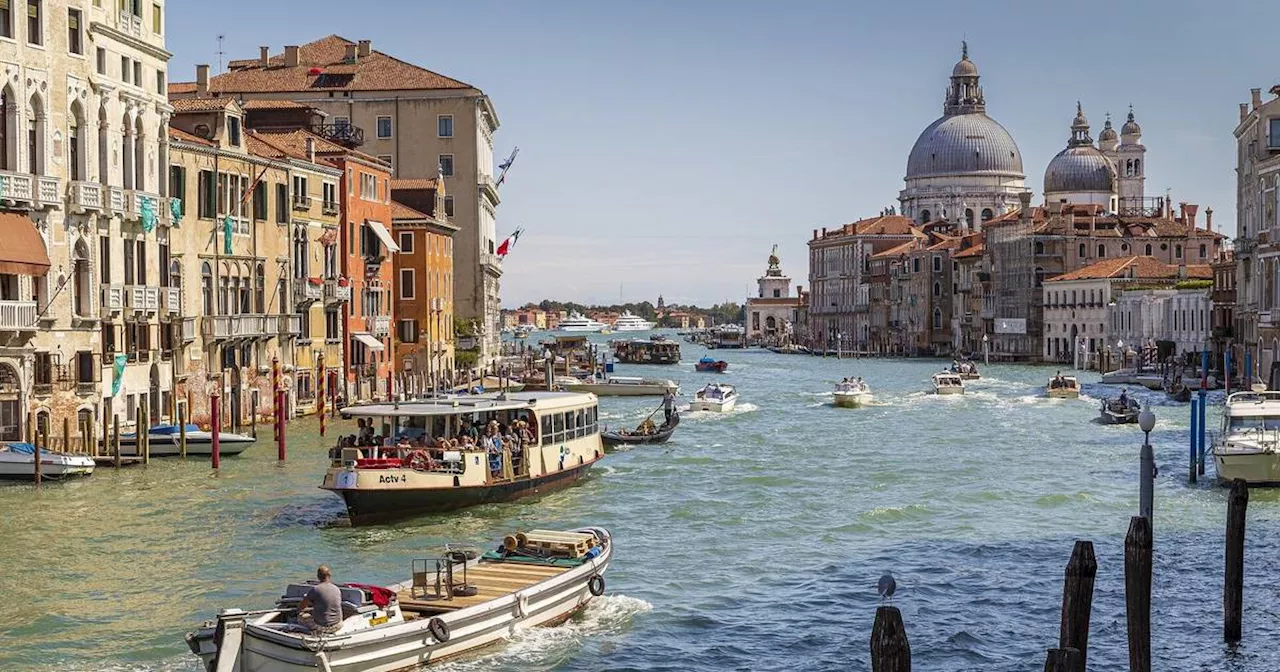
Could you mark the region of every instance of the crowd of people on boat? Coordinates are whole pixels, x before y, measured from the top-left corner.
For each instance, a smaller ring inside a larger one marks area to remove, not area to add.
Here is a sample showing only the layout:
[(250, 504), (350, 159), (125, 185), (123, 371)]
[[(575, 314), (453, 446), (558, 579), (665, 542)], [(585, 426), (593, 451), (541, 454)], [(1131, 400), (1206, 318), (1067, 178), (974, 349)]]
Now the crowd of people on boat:
[(868, 385), (864, 382), (862, 377), (852, 378), (846, 376), (837, 386), (837, 390), (844, 392), (865, 392), (869, 390)]
[(953, 373), (970, 375), (977, 373), (977, 367), (975, 363), (967, 360), (963, 361), (953, 360), (950, 371)]
[(1050, 381), (1049, 387), (1052, 389), (1071, 388), (1076, 386), (1074, 380), (1064, 377), (1059, 370)]
[(697, 392), (696, 396), (701, 398), (708, 399), (720, 400), (726, 397), (729, 392), (729, 388), (724, 387), (717, 383), (710, 383)]
[(513, 472), (521, 473), (524, 447), (537, 445), (536, 427), (525, 419), (516, 419), (506, 424), (494, 419), (486, 423), (473, 423), (464, 418), (454, 437), (440, 436), (433, 438), (425, 431), (416, 436), (406, 432), (394, 436), (377, 434), (372, 419), (357, 418), (357, 433), (340, 438), (335, 452), (340, 456), (342, 448), (360, 448), (365, 458), (380, 459), (398, 459), (405, 465), (421, 470), (434, 470), (446, 466), (445, 451), (486, 452), (489, 456), (490, 469), (496, 475), (500, 474), (503, 462), (501, 458), (504, 452), (510, 454)]

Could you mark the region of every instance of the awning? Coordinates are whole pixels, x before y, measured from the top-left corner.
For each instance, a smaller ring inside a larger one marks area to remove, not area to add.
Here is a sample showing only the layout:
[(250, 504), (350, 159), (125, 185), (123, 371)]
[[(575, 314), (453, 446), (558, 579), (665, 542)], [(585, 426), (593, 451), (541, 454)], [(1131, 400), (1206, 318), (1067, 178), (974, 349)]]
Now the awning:
[(51, 266), (44, 241), (34, 224), (26, 215), (15, 213), (0, 213), (0, 273), (20, 275), (39, 276), (45, 275)]
[(380, 351), (384, 349), (384, 344), (378, 339), (367, 333), (359, 332), (352, 332), (352, 336), (371, 350)]
[(367, 223), (381, 241), (388, 249), (389, 252), (400, 252), (400, 248), (395, 242), (391, 234), (388, 230), (382, 223), (372, 220), (367, 220)]

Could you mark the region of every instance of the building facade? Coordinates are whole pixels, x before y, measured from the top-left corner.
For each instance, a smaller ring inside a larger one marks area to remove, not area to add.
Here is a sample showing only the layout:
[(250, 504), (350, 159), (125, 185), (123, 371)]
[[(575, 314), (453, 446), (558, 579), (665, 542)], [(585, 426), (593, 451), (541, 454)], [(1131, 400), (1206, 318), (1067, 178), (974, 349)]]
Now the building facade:
[(1280, 358), (1280, 262), (1280, 223), (1277, 219), (1277, 185), (1280, 180), (1280, 87), (1271, 87), (1272, 98), (1263, 101), (1261, 89), (1251, 89), (1251, 102), (1240, 104), (1238, 124), (1234, 132), (1237, 144), (1237, 175), (1235, 257), (1237, 264), (1236, 317), (1238, 328), (1235, 339), (1252, 357), (1255, 375), (1270, 381), (1270, 372)]
[(392, 206), (393, 231), (400, 250), (394, 261), (395, 282), (396, 346), (395, 365), (406, 382), (422, 389), (435, 388), (446, 373), (454, 369), (452, 280), (453, 266), (453, 237), (458, 229), (447, 221), (393, 201)]
[(795, 297), (791, 293), (791, 279), (782, 273), (776, 244), (768, 260), (768, 266), (764, 274), (757, 279), (758, 293), (756, 297), (749, 298), (746, 303), (748, 341), (771, 345), (790, 344), (796, 336), (795, 327), (799, 319), (799, 310), (802, 303), (802, 288), (798, 288)]

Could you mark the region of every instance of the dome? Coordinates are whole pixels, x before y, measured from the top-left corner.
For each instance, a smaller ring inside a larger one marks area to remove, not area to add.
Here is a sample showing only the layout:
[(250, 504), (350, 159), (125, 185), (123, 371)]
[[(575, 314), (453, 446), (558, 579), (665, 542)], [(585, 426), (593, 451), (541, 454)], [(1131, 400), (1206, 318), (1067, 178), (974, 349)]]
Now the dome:
[(1118, 136), (1112, 125), (1109, 115), (1105, 123), (1104, 128), (1099, 134), (1098, 139), (1100, 143), (1104, 143), (1117, 140)]
[(1114, 189), (1114, 172), (1110, 161), (1096, 148), (1086, 145), (1067, 147), (1049, 162), (1044, 178), (1044, 190), (1046, 194), (1058, 192), (1074, 193), (1087, 192), (1098, 192), (1111, 193)]
[(1124, 135), (1141, 135), (1141, 126), (1135, 121), (1132, 109), (1131, 107), (1126, 122), (1122, 127), (1120, 132)]
[(976, 64), (965, 56), (953, 67), (952, 77), (977, 77), (979, 74)]
[(1003, 175), (1020, 178), (1024, 177), (1022, 160), (1017, 146), (1008, 131), (996, 121), (982, 112), (943, 116), (932, 123), (920, 134), (909, 155), (906, 179), (952, 175)]

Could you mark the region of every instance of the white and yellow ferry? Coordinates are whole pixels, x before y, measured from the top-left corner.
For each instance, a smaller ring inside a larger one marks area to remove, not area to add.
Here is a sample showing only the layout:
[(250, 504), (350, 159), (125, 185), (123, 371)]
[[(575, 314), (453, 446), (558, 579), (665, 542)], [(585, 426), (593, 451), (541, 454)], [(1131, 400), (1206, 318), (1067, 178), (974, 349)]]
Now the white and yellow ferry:
[(542, 494), (570, 485), (579, 479), (604, 455), (597, 422), (597, 396), (587, 393), (541, 391), (500, 394), (487, 394), (347, 406), (340, 411), (344, 417), (365, 420), (370, 436), (341, 436), (321, 486), (343, 498), (354, 526), (417, 514), (442, 511)]

